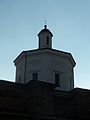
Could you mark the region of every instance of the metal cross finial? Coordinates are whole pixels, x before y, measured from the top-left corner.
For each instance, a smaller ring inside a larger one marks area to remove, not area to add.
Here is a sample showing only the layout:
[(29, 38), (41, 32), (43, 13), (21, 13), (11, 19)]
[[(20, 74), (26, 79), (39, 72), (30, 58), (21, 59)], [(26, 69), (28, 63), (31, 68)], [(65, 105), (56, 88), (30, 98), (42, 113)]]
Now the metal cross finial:
[(45, 24), (46, 26), (46, 22), (47, 22), (45, 19)]
[(44, 28), (47, 29), (46, 21), (45, 19), (45, 23)]

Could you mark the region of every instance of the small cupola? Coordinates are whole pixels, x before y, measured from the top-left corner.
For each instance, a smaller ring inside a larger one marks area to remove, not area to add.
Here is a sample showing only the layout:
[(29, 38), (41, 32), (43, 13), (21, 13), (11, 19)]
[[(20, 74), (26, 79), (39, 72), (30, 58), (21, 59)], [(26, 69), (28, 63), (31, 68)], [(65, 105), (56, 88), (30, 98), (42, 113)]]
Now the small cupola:
[(46, 26), (45, 24), (44, 29), (41, 30), (38, 35), (39, 39), (39, 44), (38, 48), (40, 49), (45, 48), (52, 48), (52, 40), (53, 34), (49, 31), (51, 30), (47, 29), (47, 24)]

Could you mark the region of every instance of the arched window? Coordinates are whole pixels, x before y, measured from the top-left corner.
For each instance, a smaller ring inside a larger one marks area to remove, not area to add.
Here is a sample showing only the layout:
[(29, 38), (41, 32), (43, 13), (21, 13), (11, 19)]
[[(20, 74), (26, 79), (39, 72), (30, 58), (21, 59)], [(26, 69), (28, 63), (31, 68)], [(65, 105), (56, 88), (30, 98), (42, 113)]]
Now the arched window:
[(38, 74), (39, 73), (36, 72), (32, 73), (32, 80), (38, 80)]
[(59, 73), (55, 73), (55, 84), (58, 88), (60, 84), (60, 74)]
[(39, 38), (39, 49), (40, 47), (40, 36)]
[(48, 35), (46, 40), (48, 41), (46, 41), (48, 46), (49, 44), (49, 37)]
[(18, 78), (18, 83), (21, 83), (22, 77), (21, 79), (22, 75), (20, 74)]

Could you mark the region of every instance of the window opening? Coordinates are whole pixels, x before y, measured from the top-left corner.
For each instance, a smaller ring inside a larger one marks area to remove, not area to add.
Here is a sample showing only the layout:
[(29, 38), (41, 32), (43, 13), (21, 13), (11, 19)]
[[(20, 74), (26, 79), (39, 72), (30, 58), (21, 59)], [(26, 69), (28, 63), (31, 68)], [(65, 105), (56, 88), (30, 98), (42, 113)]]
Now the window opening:
[(59, 73), (55, 73), (55, 84), (58, 88), (59, 87), (60, 77)]
[(21, 76), (23, 75), (19, 75), (18, 80), (19, 83), (21, 83)]
[(38, 80), (38, 73), (32, 73), (32, 80)]
[(47, 45), (49, 45), (49, 36), (47, 36)]
[(39, 49), (40, 47), (40, 36), (39, 38)]

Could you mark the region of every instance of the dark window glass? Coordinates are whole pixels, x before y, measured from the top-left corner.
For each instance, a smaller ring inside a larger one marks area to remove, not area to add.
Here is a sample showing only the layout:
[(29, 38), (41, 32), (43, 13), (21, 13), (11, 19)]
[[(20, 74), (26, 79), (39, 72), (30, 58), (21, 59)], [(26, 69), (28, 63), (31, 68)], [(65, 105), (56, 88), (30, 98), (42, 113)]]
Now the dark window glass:
[(47, 45), (49, 45), (49, 36), (47, 36)]
[(21, 80), (21, 77), (19, 76), (18, 81), (20, 84)]
[(38, 80), (38, 73), (32, 73), (32, 80)]
[(55, 85), (58, 86), (59, 86), (59, 80), (60, 78), (59, 73), (55, 73)]
[(40, 36), (39, 38), (39, 48), (40, 46)]
[(20, 84), (21, 80), (22, 75), (20, 74), (18, 78), (18, 81)]

